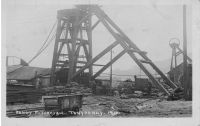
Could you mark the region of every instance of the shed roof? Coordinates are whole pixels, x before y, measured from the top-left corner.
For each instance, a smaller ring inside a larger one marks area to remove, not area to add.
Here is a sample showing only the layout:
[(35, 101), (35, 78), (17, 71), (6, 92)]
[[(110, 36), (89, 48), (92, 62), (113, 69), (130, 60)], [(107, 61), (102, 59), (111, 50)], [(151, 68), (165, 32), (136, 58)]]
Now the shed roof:
[(42, 68), (38, 67), (24, 66), (23, 67), (20, 65), (16, 65), (12, 66), (8, 66), (7, 69), (7, 80), (30, 80), (34, 78), (37, 71), (37, 75), (46, 75), (50, 74), (51, 69), (49, 68)]

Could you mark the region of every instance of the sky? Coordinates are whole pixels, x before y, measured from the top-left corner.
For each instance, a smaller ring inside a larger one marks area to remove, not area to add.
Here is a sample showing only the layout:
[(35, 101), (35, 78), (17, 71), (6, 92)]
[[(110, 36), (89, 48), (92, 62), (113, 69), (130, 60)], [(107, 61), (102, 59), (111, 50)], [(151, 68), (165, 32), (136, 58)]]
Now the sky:
[[(160, 61), (171, 58), (171, 49), (169, 46), (169, 40), (172, 38), (178, 38), (181, 43), (180, 47), (182, 48), (182, 40), (183, 36), (182, 25), (182, 6), (178, 4), (174, 5), (172, 4), (168, 5), (162, 4), (158, 4), (152, 0), (153, 2), (148, 3), (144, 4), (134, 4), (118, 5), (106, 4), (101, 7), (104, 11), (121, 29), (140, 49), (147, 52), (147, 56), (153, 61)], [(49, 0), (6, 0), (6, 7), (5, 11), (6, 15), (6, 55), (11, 56), (17, 56), (22, 58), (26, 61), (29, 61), (35, 54), (39, 49), (49, 33), (50, 29), (56, 20), (56, 16), (57, 10), (64, 9), (72, 8), (75, 6), (73, 4), (69, 4), (66, 0), (59, 0), (55, 1)], [(114, 41), (112, 37), (106, 29), (100, 23), (93, 32), (93, 57), (95, 56), (110, 44)], [(41, 55), (30, 64), (31, 66), (46, 67), (51, 67), (52, 59), (53, 55), (53, 51), (54, 41)], [(131, 68), (136, 65), (133, 61), (128, 55), (125, 55), (120, 59), (113, 65), (113, 69), (117, 69), (126, 70)], [(110, 54), (107, 55), (96, 63), (105, 64), (109, 61)], [(192, 53), (191, 52), (192, 45), (190, 39), (190, 33), (188, 36), (188, 53)], [(117, 55), (120, 50), (120, 46), (119, 48), (114, 49), (113, 56)]]

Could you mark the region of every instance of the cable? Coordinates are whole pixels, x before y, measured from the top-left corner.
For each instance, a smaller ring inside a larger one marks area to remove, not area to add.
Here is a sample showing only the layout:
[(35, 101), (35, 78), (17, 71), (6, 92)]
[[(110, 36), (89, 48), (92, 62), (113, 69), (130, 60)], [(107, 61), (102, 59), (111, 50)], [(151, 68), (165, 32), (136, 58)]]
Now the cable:
[[(28, 63), (29, 64), (43, 52), (51, 43), (52, 41), (55, 37), (55, 36), (56, 35), (52, 36), (51, 40), (49, 42), (41, 51), (37, 53), (38, 54), (34, 56)], [(13, 72), (19, 69), (24, 67), (26, 65), (24, 65), (20, 67), (8, 73), (8, 74)]]
[(28, 63), (29, 64), (42, 53), (51, 43), (54, 38), (55, 38), (55, 34), (54, 34), (47, 45), (41, 50), (39, 50), (41, 51), (37, 53)]
[[(49, 37), (50, 37), (51, 33), (52, 33), (53, 29), (55, 27), (55, 23), (54, 26), (52, 28), (50, 33), (45, 41), (45, 43), (43, 43), (42, 47), (38, 51), (35, 56), (28, 62), (28, 64), (33, 61), (38, 55), (40, 55), (50, 44), (55, 37), (55, 35), (56, 33), (53, 34), (52, 37), (50, 38), (50, 40), (49, 40)], [(49, 40), (49, 41), (48, 40)], [(47, 42), (48, 42), (48, 43)], [(47, 44), (46, 44), (47, 43)], [(45, 45), (46, 45), (46, 46)]]
[[(50, 44), (55, 37), (56, 32), (55, 34), (54, 32), (54, 34), (49, 41), (49, 38), (51, 35), (53, 31), (53, 29), (54, 29), (57, 22), (58, 21), (56, 21), (50, 31), (50, 32), (47, 37), (43, 43), (42, 47), (37, 51), (36, 55), (32, 58), (31, 57), (31, 61), (30, 59), (28, 63), (29, 64), (43, 52)], [(7, 73), (8, 74), (13, 72), (19, 69), (24, 67), (25, 65), (22, 66), (12, 71)]]
[(42, 46), (38, 51), (36, 54), (37, 55), (42, 49), (48, 41), (49, 38), (52, 32), (55, 27), (57, 21), (56, 21), (51, 29), (51, 30), (45, 41), (44, 41)]

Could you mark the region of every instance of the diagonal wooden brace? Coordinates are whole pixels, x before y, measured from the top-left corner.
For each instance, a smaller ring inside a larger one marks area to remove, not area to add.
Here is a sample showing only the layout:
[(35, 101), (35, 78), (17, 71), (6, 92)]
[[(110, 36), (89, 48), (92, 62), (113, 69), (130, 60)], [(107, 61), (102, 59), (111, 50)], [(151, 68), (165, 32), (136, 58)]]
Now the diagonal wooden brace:
[(121, 52), (114, 58), (102, 68), (91, 78), (94, 79), (98, 76), (111, 65), (121, 57), (127, 52), (124, 50)]
[(103, 56), (113, 48), (119, 44), (119, 43), (120, 42), (116, 41), (113, 43), (105, 49), (99, 54), (90, 61), (84, 66), (75, 73), (72, 77), (72, 79), (78, 75), (93, 64), (95, 62)]

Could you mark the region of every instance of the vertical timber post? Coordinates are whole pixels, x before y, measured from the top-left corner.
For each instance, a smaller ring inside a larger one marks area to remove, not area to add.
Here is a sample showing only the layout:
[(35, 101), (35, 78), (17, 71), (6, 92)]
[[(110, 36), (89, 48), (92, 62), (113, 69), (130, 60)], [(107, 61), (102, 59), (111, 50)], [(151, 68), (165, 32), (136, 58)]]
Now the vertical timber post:
[(60, 38), (61, 30), (61, 21), (60, 17), (56, 17), (58, 18), (57, 28), (56, 32), (56, 36), (54, 48), (53, 57), (52, 64), (51, 73), (50, 82), (50, 86), (56, 85), (55, 84), (55, 75), (56, 77), (55, 73), (56, 69), (55, 65), (56, 65), (57, 51), (59, 42), (58, 39)]
[(72, 42), (71, 40), (72, 44), (72, 48), (71, 51), (72, 55), (71, 60), (69, 63), (69, 68), (68, 77), (67, 84), (71, 84), (70, 83), (72, 80), (72, 76), (74, 73), (75, 61), (76, 59), (74, 58), (79, 58), (75, 56), (76, 47), (76, 43), (78, 32), (79, 27), (78, 22), (79, 15), (77, 12), (75, 16), (74, 14), (72, 25), (72, 30), (71, 28), (72, 32), (72, 37), (71, 35), (72, 39), (71, 38)]
[(6, 56), (6, 66), (8, 66), (8, 56)]
[[(89, 8), (88, 13), (90, 14), (88, 18), (88, 23), (87, 26), (88, 24), (87, 31), (88, 29), (87, 33), (88, 37), (89, 53), (89, 63), (92, 59), (92, 25), (91, 27), (92, 23), (92, 19), (91, 10), (90, 9), (92, 8)], [(90, 81), (93, 74), (93, 66), (92, 64), (89, 68), (89, 79)]]
[[(111, 63), (110, 70), (110, 87), (112, 87), (112, 65)], [(110, 61), (112, 61), (112, 53), (113, 53), (111, 48), (110, 55)]]
[(185, 100), (188, 100), (188, 72), (187, 57), (187, 27), (186, 22), (187, 24), (186, 19), (187, 19), (186, 14), (187, 13), (186, 8), (187, 10), (186, 5), (183, 5), (183, 78), (184, 92), (184, 96)]

